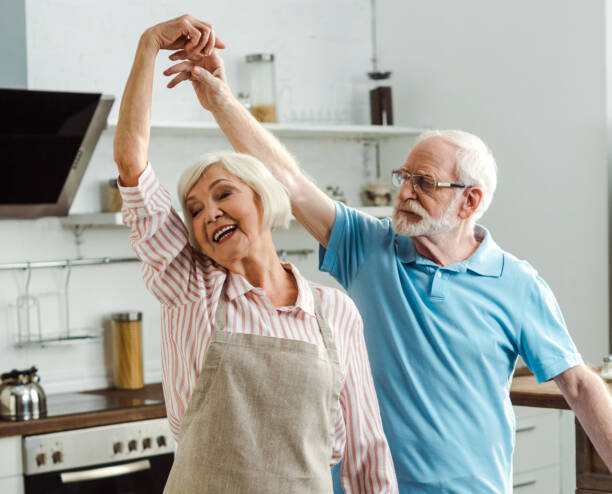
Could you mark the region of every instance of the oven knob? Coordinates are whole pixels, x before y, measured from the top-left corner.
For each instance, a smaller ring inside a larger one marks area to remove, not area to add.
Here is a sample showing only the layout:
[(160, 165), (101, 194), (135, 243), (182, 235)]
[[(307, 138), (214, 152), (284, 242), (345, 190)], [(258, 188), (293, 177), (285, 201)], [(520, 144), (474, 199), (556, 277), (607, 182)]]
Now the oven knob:
[(38, 467), (45, 465), (46, 461), (46, 455), (43, 453), (39, 453), (35, 458), (37, 466), (40, 466)]
[(63, 461), (63, 455), (61, 451), (54, 451), (52, 454), (52, 460), (54, 464), (55, 464), (59, 463)]
[(135, 451), (137, 448), (137, 441), (135, 440), (130, 440), (128, 443), (128, 451)]
[(166, 439), (164, 435), (161, 435), (156, 438), (157, 443), (158, 447), (162, 447), (166, 446)]
[(151, 448), (152, 444), (152, 442), (151, 438), (147, 438), (149, 437), (143, 439), (142, 444), (143, 450)]
[(115, 442), (113, 445), (113, 450), (114, 454), (118, 454), (122, 452), (123, 450), (123, 443), (121, 442)]

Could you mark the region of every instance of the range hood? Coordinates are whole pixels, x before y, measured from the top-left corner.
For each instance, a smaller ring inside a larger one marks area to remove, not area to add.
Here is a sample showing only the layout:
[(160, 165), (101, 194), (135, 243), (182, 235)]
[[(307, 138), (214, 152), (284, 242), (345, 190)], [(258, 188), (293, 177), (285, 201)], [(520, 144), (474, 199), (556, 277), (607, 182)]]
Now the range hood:
[(45, 216), (66, 216), (85, 172), (101, 133), (105, 127), (108, 115), (115, 97), (94, 93), (58, 92), (0, 88), (0, 218), (35, 218)]

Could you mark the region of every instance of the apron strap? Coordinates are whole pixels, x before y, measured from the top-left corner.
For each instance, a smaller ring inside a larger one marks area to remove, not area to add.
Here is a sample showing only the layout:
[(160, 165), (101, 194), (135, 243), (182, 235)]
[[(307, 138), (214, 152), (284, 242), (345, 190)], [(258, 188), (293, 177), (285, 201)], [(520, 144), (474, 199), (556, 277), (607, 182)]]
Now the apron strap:
[(327, 321), (322, 314), (322, 306), (321, 299), (317, 291), (311, 287), (311, 291), (314, 301), (314, 307), (317, 320), (322, 336), (324, 344), (327, 349), (331, 361), (335, 362), (339, 362), (336, 346), (332, 336), (332, 332)]
[(214, 319), (214, 327), (215, 331), (222, 331), (225, 329), (227, 317), (227, 303), (226, 301), (227, 297), (226, 292), (227, 280), (229, 277), (229, 272), (226, 279), (221, 288), (221, 292), (219, 297)]

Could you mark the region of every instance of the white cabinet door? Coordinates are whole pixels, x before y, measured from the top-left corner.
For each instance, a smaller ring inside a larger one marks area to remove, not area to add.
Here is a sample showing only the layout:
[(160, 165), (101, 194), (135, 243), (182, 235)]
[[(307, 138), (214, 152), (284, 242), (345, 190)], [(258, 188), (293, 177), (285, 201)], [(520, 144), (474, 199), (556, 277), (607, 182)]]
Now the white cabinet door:
[(518, 473), (559, 464), (560, 458), (560, 420), (558, 411), (553, 410), (533, 415), (518, 414), (516, 424), (516, 445), (513, 460), (514, 472)]
[(23, 476), (19, 475), (19, 476), (4, 477), (0, 478), (0, 492), (4, 494), (24, 494)]
[[(0, 441), (0, 478), (18, 475), (22, 475), (22, 440), (21, 436), (11, 436), (13, 437), (1, 438)], [(1, 490), (0, 492), (7, 492)]]
[(551, 467), (515, 474), (513, 481), (514, 494), (558, 494), (560, 491), (560, 475), (559, 466), (557, 465)]

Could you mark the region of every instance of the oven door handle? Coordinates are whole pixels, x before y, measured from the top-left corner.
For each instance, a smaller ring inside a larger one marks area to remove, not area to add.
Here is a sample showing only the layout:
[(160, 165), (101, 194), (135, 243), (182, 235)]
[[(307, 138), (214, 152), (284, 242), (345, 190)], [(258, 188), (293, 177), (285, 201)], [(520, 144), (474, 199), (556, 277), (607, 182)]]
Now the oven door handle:
[(60, 475), (62, 483), (66, 484), (91, 480), (115, 477), (150, 469), (151, 465), (149, 460), (142, 460), (135, 462), (119, 465), (104, 467), (81, 471), (61, 473)]

